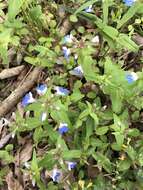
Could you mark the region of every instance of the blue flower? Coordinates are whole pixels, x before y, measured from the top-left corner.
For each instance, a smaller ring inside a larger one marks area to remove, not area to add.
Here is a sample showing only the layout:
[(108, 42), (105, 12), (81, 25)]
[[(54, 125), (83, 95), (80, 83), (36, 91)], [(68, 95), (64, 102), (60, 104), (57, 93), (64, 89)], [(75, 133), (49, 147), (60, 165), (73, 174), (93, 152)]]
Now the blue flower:
[(63, 48), (62, 46), (64, 56), (66, 60), (69, 60), (69, 57), (71, 53), (70, 49), (65, 46)]
[(54, 182), (59, 182), (61, 177), (61, 172), (57, 169), (53, 169), (51, 177)]
[(56, 94), (59, 95), (65, 96), (69, 94), (71, 92), (65, 88), (58, 86), (57, 85), (54, 89), (56, 90)]
[(73, 38), (74, 38), (72, 34), (68, 35), (67, 34), (64, 38), (64, 43), (72, 43), (73, 42)]
[(138, 79), (138, 75), (134, 72), (133, 72), (126, 74), (126, 79), (129, 84), (131, 84)]
[(45, 84), (41, 84), (37, 86), (36, 89), (37, 92), (40, 96), (45, 94), (47, 90), (47, 85)]
[(68, 132), (69, 128), (68, 130), (68, 124), (66, 123), (60, 123), (60, 125), (58, 131), (61, 135), (62, 135), (67, 132)]
[(70, 171), (76, 167), (77, 163), (75, 162), (67, 161), (68, 169)]
[(85, 9), (85, 12), (89, 13), (93, 12), (92, 5), (91, 5)]
[(47, 116), (47, 113), (45, 112), (44, 111), (41, 115), (41, 120), (42, 122), (46, 120)]
[(135, 2), (137, 0), (123, 0), (126, 6), (132, 6)]
[(70, 70), (70, 74), (80, 77), (84, 76), (83, 75), (83, 70), (81, 66), (77, 66), (79, 67), (75, 67), (71, 72)]
[(23, 97), (22, 102), (22, 106), (24, 107), (36, 101), (35, 100), (33, 97), (32, 93), (30, 92), (28, 93)]

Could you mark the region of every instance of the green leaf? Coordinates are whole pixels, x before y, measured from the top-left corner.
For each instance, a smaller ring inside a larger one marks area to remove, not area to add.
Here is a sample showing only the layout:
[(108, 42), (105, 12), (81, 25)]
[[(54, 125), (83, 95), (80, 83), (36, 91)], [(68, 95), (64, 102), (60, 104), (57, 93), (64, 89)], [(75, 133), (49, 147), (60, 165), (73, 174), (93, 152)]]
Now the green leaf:
[(9, 21), (13, 21), (15, 18), (18, 13), (19, 15), (19, 13), (21, 10), (22, 5), (24, 4), (24, 0), (9, 0), (8, 3), (8, 19)]
[(109, 173), (113, 172), (112, 171), (112, 164), (108, 158), (102, 154), (98, 152), (97, 152), (93, 154), (92, 155), (96, 161), (97, 161), (99, 166), (101, 166)]
[(56, 142), (59, 135), (57, 131), (54, 131), (53, 127), (49, 126), (51, 125), (46, 125), (48, 126), (45, 126), (47, 133), (51, 141), (53, 141), (55, 143)]
[(67, 159), (68, 161), (68, 159), (79, 158), (81, 157), (82, 151), (80, 150), (66, 150), (68, 151), (64, 151), (62, 154), (63, 159)]
[(36, 155), (36, 152), (34, 148), (33, 155), (31, 165), (31, 170), (36, 174), (34, 175), (39, 177), (40, 173), (39, 172), (38, 163)]
[(76, 14), (80, 12), (88, 7), (98, 1), (99, 0), (89, 0), (89, 1), (80, 6), (75, 12), (74, 14)]
[(122, 146), (124, 142), (124, 135), (122, 133), (118, 132), (114, 132), (111, 134), (114, 134), (117, 144), (119, 147), (123, 147)]
[(117, 91), (112, 91), (111, 96), (110, 94), (112, 104), (112, 108), (113, 112), (118, 113), (120, 113), (123, 105), (123, 101), (122, 103), (123, 99), (121, 95), (120, 95), (119, 91), (115, 90)]
[(75, 92), (74, 90), (70, 97), (71, 101), (76, 102), (80, 100), (85, 96), (82, 94), (81, 93), (79, 90), (75, 90)]
[(42, 127), (39, 127), (35, 129), (33, 138), (35, 143), (37, 144), (45, 137), (49, 135), (45, 133)]
[(0, 35), (0, 55), (3, 60), (3, 64), (8, 64), (9, 60), (8, 59), (8, 47), (10, 40), (11, 42), (11, 38), (12, 30), (10, 29), (3, 29), (5, 30), (1, 32)]
[[(99, 80), (100, 78), (98, 73), (96, 73), (95, 68), (95, 62), (90, 55), (85, 55), (86, 50), (88, 53), (88, 49), (85, 49), (81, 50), (81, 52), (80, 56), (81, 56), (79, 59), (79, 63), (82, 67), (84, 75), (87, 81), (95, 81), (97, 83), (101, 81)], [(93, 50), (89, 50), (89, 54), (90, 52), (91, 51)]]
[(140, 135), (140, 131), (138, 129), (134, 128), (135, 129), (128, 129), (127, 133), (129, 137), (138, 137)]
[(60, 112), (58, 112), (54, 110), (51, 111), (51, 116), (55, 121), (60, 122), (64, 122), (70, 125), (71, 124), (67, 113), (66, 111), (60, 110)]
[(121, 19), (121, 20), (118, 21), (117, 28), (118, 30), (120, 28), (127, 22), (137, 13), (140, 8), (142, 4), (140, 3), (135, 3), (134, 5), (130, 7), (126, 13), (125, 13)]
[(36, 65), (38, 63), (38, 59), (34, 57), (25, 56), (27, 57), (24, 58), (24, 62), (25, 60), (28, 64), (29, 63), (33, 65)]
[(138, 159), (137, 159), (141, 167), (142, 165), (143, 167), (143, 152), (140, 152), (138, 155)]
[(53, 159), (53, 155), (49, 153), (48, 153), (44, 155), (44, 159), (43, 157), (42, 160), (39, 161), (38, 166), (41, 167), (45, 168), (49, 170), (52, 170), (55, 163), (55, 160)]
[(9, 164), (15, 161), (14, 160), (14, 159), (12, 155), (10, 155), (8, 151), (4, 150), (0, 150), (0, 159), (4, 161), (5, 164)]
[(57, 149), (59, 149), (63, 151), (68, 151), (68, 148), (64, 139), (63, 140), (61, 135), (59, 135), (57, 141), (56, 145)]
[(76, 22), (78, 21), (77, 17), (75, 15), (71, 15), (70, 17), (70, 21), (75, 23)]
[(103, 147), (103, 143), (104, 144), (100, 139), (96, 138), (91, 138), (90, 141), (91, 144), (94, 148), (99, 147)]
[(115, 142), (111, 144), (111, 148), (116, 151), (120, 151), (121, 149), (121, 147)]
[(124, 171), (129, 169), (131, 165), (131, 161), (127, 159), (123, 160), (121, 160), (117, 165), (119, 171)]
[(128, 155), (131, 159), (133, 162), (136, 158), (136, 154), (137, 156), (136, 152), (133, 147), (129, 146), (128, 146), (125, 151), (126, 151)]
[(108, 13), (109, 5), (110, 7), (113, 3), (113, 0), (104, 0), (103, 2), (102, 0), (103, 14), (103, 23), (108, 23)]
[(88, 117), (87, 121), (86, 122), (86, 138), (88, 138), (92, 135), (94, 127), (94, 123), (92, 118)]
[(103, 34), (104, 38), (105, 36), (108, 42), (109, 39), (109, 44), (111, 44), (113, 48), (115, 43), (116, 43), (116, 48), (119, 47), (117, 48), (121, 47), (119, 48), (124, 48), (124, 47), (132, 51), (138, 51), (139, 47), (136, 43), (129, 38), (126, 34), (120, 34), (117, 29), (116, 29), (113, 27), (109, 26), (106, 24), (102, 22), (102, 20), (95, 15), (90, 14), (83, 11), (77, 15), (82, 16), (80, 17), (84, 18), (96, 24), (96, 26), (101, 30), (99, 31)]
[(40, 189), (41, 190), (46, 190), (45, 186), (44, 185), (41, 181), (40, 176), (40, 168), (38, 166), (38, 159), (37, 158), (35, 149), (34, 148), (33, 155), (31, 165), (31, 169), (33, 176), (33, 178), (37, 184)]
[(129, 38), (130, 37), (125, 34), (121, 33), (121, 35), (120, 33), (117, 39), (116, 38), (117, 43), (121, 45), (123, 47), (131, 51), (136, 52), (139, 50), (139, 46), (133, 41)]
[(110, 127), (106, 126), (104, 127), (100, 127), (96, 128), (96, 134), (98, 135), (102, 135), (106, 134), (109, 128)]

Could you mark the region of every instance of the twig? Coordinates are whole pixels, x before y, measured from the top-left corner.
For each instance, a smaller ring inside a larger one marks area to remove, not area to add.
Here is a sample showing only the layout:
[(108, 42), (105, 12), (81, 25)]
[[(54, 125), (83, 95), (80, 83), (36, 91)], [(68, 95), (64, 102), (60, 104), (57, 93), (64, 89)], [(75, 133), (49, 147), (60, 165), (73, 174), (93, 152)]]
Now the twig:
[(20, 73), (24, 68), (26, 66), (22, 65), (20, 66), (18, 66), (13, 68), (5, 69), (1, 72), (0, 73), (0, 79), (4, 79), (12, 77), (20, 74)]
[(16, 89), (4, 100), (0, 106), (0, 117), (1, 117), (8, 113), (18, 102), (24, 95), (26, 93), (31, 89), (36, 82), (39, 75), (42, 70), (42, 68), (40, 67), (35, 67), (34, 69), (28, 76), (24, 83)]

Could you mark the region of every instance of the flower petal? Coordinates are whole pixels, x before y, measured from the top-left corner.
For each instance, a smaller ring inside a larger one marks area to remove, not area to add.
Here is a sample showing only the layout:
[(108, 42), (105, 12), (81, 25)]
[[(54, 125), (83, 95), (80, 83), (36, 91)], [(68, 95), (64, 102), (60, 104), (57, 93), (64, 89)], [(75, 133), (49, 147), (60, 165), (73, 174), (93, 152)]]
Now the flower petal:
[(65, 96), (69, 94), (71, 92), (67, 89), (59, 86), (56, 86), (54, 89), (56, 90), (56, 94), (59, 95)]
[(28, 93), (23, 97), (22, 102), (22, 106), (24, 107), (36, 101), (33, 97), (32, 93), (30, 92)]
[(75, 67), (71, 72), (70, 70), (70, 74), (80, 77), (84, 76), (83, 75), (83, 70), (81, 66), (77, 66), (79, 67)]
[(37, 92), (40, 96), (45, 94), (47, 90), (47, 85), (45, 84), (41, 84), (37, 86), (36, 89)]
[(59, 182), (61, 177), (61, 173), (60, 170), (56, 169), (53, 169), (51, 177), (54, 182)]
[(68, 169), (70, 171), (76, 167), (77, 163), (75, 162), (67, 161)]
[(126, 79), (129, 84), (131, 84), (137, 80), (138, 79), (138, 75), (134, 72), (132, 72), (127, 74), (126, 75)]

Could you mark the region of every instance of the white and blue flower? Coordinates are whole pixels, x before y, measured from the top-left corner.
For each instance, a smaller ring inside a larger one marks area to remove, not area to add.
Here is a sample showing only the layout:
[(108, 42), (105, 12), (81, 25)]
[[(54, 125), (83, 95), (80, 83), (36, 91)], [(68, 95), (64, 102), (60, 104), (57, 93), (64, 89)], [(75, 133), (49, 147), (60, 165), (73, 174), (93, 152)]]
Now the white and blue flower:
[(134, 72), (133, 72), (126, 74), (126, 77), (125, 77), (128, 83), (131, 84), (137, 80), (138, 80), (138, 75)]
[(65, 45), (67, 43), (72, 43), (74, 38), (72, 34), (71, 34), (64, 36), (64, 41)]
[(51, 177), (54, 182), (59, 182), (61, 178), (61, 174), (62, 175), (60, 171), (61, 170), (56, 169), (53, 169)]
[(132, 6), (135, 2), (137, 0), (123, 0), (123, 2), (124, 2), (126, 6)]
[(85, 9), (85, 12), (89, 13), (93, 12), (92, 5), (91, 5)]
[(65, 96), (69, 94), (71, 92), (67, 89), (59, 86), (55, 86), (57, 87), (54, 87), (55, 92), (56, 90), (56, 95), (58, 95)]
[(41, 121), (44, 122), (45, 121), (47, 117), (47, 113), (45, 112), (44, 111), (41, 115)]
[(68, 169), (70, 171), (76, 167), (77, 163), (75, 162), (67, 161)]
[(24, 107), (36, 101), (33, 97), (32, 93), (30, 92), (26, 94), (22, 99), (22, 106)]
[(99, 36), (97, 34), (96, 36), (92, 38), (91, 42), (97, 44), (99, 44), (100, 40), (99, 41)]
[(47, 85), (45, 84), (41, 84), (36, 87), (36, 92), (37, 90), (38, 95), (42, 96), (43, 95), (47, 92)]
[(70, 72), (71, 75), (74, 75), (78, 77), (83, 77), (83, 70), (81, 66), (78, 66), (76, 67), (72, 70)]
[(69, 59), (71, 53), (70, 49), (65, 46), (62, 47), (64, 56), (66, 60), (70, 60)]
[(68, 124), (66, 123), (60, 123), (58, 131), (62, 136), (64, 133), (67, 133), (69, 129), (68, 128)]

